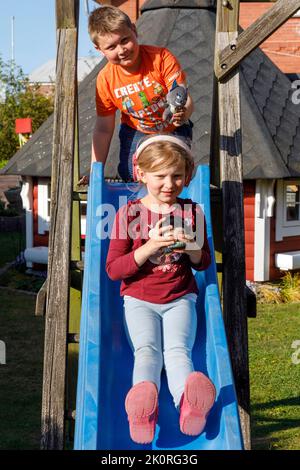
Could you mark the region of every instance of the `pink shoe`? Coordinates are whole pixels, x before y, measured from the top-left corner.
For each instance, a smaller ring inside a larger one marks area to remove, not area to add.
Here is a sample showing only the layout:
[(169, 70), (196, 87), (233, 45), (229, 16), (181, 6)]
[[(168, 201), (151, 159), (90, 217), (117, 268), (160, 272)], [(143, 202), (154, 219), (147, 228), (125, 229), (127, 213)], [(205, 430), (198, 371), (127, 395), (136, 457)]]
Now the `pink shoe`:
[(147, 444), (152, 442), (154, 438), (156, 425), (158, 414), (158, 394), (156, 385), (148, 381), (144, 381), (133, 386), (129, 391), (126, 397), (125, 406), (128, 417), (131, 439), (138, 444)]
[(207, 417), (214, 403), (216, 395), (216, 391), (214, 386), (210, 380), (201, 372), (192, 372), (188, 377), (186, 381), (184, 393), (181, 398), (180, 415), (180, 428), (181, 432), (187, 435), (195, 436), (201, 434), (205, 427)]

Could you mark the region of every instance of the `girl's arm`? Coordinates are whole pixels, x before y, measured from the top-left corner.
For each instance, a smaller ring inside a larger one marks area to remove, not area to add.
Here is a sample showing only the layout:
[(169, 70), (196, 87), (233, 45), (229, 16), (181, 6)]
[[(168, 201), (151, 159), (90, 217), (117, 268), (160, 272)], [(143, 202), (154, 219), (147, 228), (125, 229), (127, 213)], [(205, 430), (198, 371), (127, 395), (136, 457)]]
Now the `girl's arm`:
[(111, 280), (120, 280), (134, 275), (139, 270), (139, 266), (136, 263), (134, 257), (134, 251), (132, 251), (133, 242), (128, 235), (127, 224), (128, 226), (127, 210), (127, 206), (124, 206), (117, 212), (110, 238), (109, 250), (108, 251), (106, 263), (106, 271)]
[(112, 232), (106, 263), (106, 270), (109, 277), (113, 280), (120, 280), (132, 276), (138, 272), (140, 268), (147, 260), (151, 256), (156, 253), (162, 248), (172, 245), (175, 241), (173, 236), (164, 237), (164, 232), (170, 231), (171, 226), (161, 227), (165, 218), (158, 221), (154, 229), (154, 236), (136, 250), (132, 250), (133, 244), (132, 239), (129, 237), (127, 228), (128, 224), (126, 205), (117, 212)]
[(199, 251), (191, 252), (189, 255), (190, 260), (192, 268), (199, 271), (207, 269), (211, 262), (211, 257), (209, 245), (206, 232), (206, 223), (205, 225), (205, 234), (204, 243), (201, 250)]

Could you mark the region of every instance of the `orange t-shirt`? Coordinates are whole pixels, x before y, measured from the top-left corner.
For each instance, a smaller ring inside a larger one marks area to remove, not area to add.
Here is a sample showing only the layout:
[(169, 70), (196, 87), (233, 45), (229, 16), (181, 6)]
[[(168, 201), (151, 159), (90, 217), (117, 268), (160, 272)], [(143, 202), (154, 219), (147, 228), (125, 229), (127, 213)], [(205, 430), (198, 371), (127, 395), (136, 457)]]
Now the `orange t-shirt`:
[(122, 67), (109, 63), (98, 74), (96, 86), (96, 107), (98, 116), (104, 116), (115, 113), (118, 108), (121, 112), (121, 122), (126, 124), (145, 133), (155, 133), (163, 131), (173, 131), (175, 127), (169, 121), (163, 121), (162, 116), (165, 108), (166, 96), (175, 79), (178, 84), (185, 84), (185, 74), (182, 70), (180, 64), (168, 49), (155, 46), (140, 45), (141, 63), (139, 72), (132, 74), (125, 73)]

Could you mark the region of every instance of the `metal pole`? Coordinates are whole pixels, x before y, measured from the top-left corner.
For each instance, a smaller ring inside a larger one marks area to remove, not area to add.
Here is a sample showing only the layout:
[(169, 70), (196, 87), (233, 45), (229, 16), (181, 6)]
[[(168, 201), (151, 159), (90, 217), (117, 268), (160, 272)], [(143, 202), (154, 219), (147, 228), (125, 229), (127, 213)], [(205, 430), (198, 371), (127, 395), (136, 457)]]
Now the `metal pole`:
[(12, 16), (11, 21), (11, 57), (12, 63), (13, 63), (15, 59), (14, 46), (14, 22), (15, 18), (16, 17)]
[(90, 12), (89, 9), (89, 0), (85, 0), (85, 13), (88, 17)]

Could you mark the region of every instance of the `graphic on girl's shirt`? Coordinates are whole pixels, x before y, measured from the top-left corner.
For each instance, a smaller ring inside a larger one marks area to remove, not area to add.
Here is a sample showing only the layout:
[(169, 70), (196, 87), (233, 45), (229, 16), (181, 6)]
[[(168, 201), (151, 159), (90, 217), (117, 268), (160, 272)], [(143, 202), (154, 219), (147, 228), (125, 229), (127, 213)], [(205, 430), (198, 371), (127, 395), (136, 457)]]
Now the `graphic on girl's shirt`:
[(152, 270), (156, 271), (169, 272), (175, 272), (178, 270), (179, 266), (176, 262), (179, 260), (182, 255), (181, 253), (171, 253), (165, 254), (162, 249), (158, 254), (151, 256), (149, 259), (153, 264), (158, 265)]

